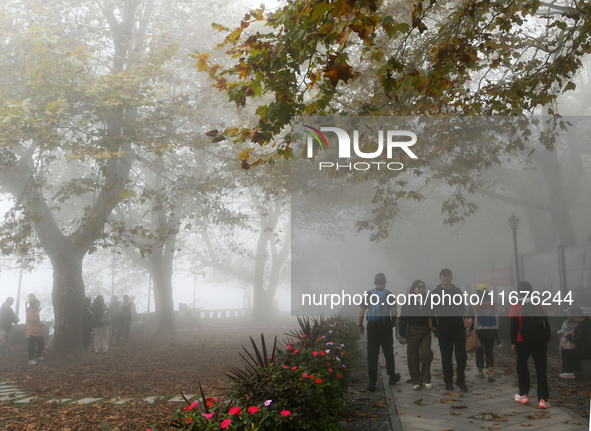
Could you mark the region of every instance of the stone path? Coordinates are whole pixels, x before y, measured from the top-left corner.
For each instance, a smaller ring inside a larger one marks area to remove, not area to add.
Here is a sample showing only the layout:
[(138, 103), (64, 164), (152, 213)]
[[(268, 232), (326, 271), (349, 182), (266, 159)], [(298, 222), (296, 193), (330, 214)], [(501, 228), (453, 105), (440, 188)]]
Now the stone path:
[[(588, 419), (581, 418), (568, 409), (560, 407), (552, 407), (546, 410), (538, 409), (534, 386), (530, 392), (530, 403), (523, 405), (514, 401), (513, 396), (517, 389), (517, 380), (515, 374), (496, 376), (495, 382), (475, 378), (476, 371), (473, 354), (469, 354), (466, 373), (469, 392), (464, 394), (457, 388), (452, 391), (445, 391), (443, 381), (438, 343), (436, 339), (431, 343), (435, 358), (431, 369), (433, 389), (413, 390), (410, 384), (404, 383), (409, 377), (406, 359), (406, 346), (402, 346), (395, 342), (396, 369), (402, 376), (401, 382), (394, 386), (382, 385), (388, 403), (393, 431), (460, 431), (469, 430), (538, 431), (584, 431), (591, 430)], [(381, 361), (382, 382), (387, 382), (388, 378), (382, 356)]]
[[(9, 382), (0, 382), (0, 402), (12, 400), (16, 404), (48, 403), (71, 404), (77, 404), (82, 405), (91, 404), (99, 402), (119, 405), (127, 402), (138, 401), (150, 404), (160, 400), (171, 403), (185, 403), (183, 397), (179, 395), (170, 398), (170, 396), (151, 396), (140, 398), (93, 398), (89, 397), (77, 399), (67, 398), (40, 398), (31, 396)], [(197, 394), (185, 394), (185, 397), (190, 401), (197, 397)]]

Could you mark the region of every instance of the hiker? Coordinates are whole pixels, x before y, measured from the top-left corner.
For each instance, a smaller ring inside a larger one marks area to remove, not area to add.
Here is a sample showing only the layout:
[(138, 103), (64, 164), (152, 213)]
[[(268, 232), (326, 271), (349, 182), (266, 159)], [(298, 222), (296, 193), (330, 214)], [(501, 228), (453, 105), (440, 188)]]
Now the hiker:
[(481, 347), (476, 350), (476, 354), (477, 378), (485, 378), (483, 370), (486, 364), (487, 372), (487, 380), (492, 383), (496, 380), (494, 374), (494, 345), (498, 338), (498, 323), (496, 307), (490, 295), (490, 288), (485, 284), (479, 284), (477, 287), (477, 292), (481, 300), (478, 304), (471, 307), (471, 314), (474, 319), (474, 329), (481, 343)]
[(519, 391), (514, 397), (515, 401), (525, 404), (529, 401), (530, 378), (528, 366), (528, 359), (532, 355), (537, 377), (537, 393), (540, 409), (546, 409), (550, 407), (549, 398), (549, 392), (547, 380), (547, 345), (551, 337), (551, 330), (546, 310), (543, 306), (532, 304), (530, 297), (532, 290), (531, 284), (525, 280), (518, 283), (519, 302), (511, 307), (510, 311), (511, 325), (511, 351), (516, 354), (516, 363)]
[(452, 296), (462, 295), (462, 291), (452, 283), (453, 275), (450, 269), (445, 268), (440, 271), (440, 283), (431, 294), (431, 302), (438, 298), (442, 300), (438, 303), (432, 302), (431, 304), (434, 314), (429, 320), (429, 325), (434, 331), (439, 340), (443, 373), (446, 390), (453, 390), (453, 354), (455, 348), (455, 354), (457, 374), (456, 384), (461, 391), (468, 392), (468, 388), (465, 382), (465, 371), (467, 359), (466, 348), (466, 331), (472, 324), (473, 319), (467, 317), (466, 309), (463, 301), (459, 302), (448, 301), (443, 303), (444, 294)]
[[(432, 389), (430, 366), (432, 358), (431, 345), (431, 331), (429, 327), (429, 309), (426, 303), (425, 284), (422, 280), (416, 280), (411, 284), (409, 300), (402, 308), (398, 324), (398, 328), (400, 335), (407, 338), (407, 361), (412, 384), (414, 390), (420, 390), (422, 386), (427, 389)], [(416, 297), (416, 301), (411, 300)]]
[(40, 309), (40, 302), (36, 299), (31, 299), (28, 304), (29, 308), (26, 314), (26, 336), (28, 339), (28, 361), (29, 365), (34, 365), (43, 360), (41, 354), (45, 348), (45, 344), (43, 339), (42, 326), (39, 313)]
[(7, 349), (8, 335), (13, 325), (18, 323), (19, 321), (12, 308), (15, 299), (11, 297), (7, 297), (7, 298), (0, 308), (0, 355), (7, 355)]
[(559, 349), (562, 362), (562, 371), (559, 375), (559, 378), (566, 379), (575, 379), (575, 371), (579, 370), (580, 366), (575, 349), (575, 345), (572, 341), (572, 337), (574, 334), (574, 330), (578, 324), (575, 320), (576, 307), (575, 307), (567, 311), (567, 319), (565, 319), (561, 327), (557, 332), (560, 337)]
[(367, 389), (371, 392), (375, 391), (375, 387), (377, 379), (378, 363), (379, 351), (381, 346), (386, 362), (386, 366), (389, 377), (389, 384), (393, 385), (401, 379), (400, 375), (395, 372), (395, 363), (393, 349), (393, 334), (392, 330), (395, 325), (397, 313), (393, 294), (385, 288), (386, 284), (386, 277), (382, 272), (375, 275), (374, 282), (375, 288), (367, 291), (364, 296), (366, 302), (361, 305), (359, 315), (359, 331), (362, 335), (366, 332), (363, 323), (364, 317), (367, 311), (367, 343), (369, 384)]

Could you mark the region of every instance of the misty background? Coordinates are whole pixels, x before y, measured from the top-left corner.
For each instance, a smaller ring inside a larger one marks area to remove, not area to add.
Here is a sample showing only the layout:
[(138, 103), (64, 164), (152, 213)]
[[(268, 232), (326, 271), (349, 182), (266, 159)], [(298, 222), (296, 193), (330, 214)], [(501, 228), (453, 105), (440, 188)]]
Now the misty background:
[[(118, 194), (123, 200), (112, 209), (97, 240), (83, 260), (84, 294), (90, 296), (134, 295), (138, 312), (155, 311), (154, 274), (163, 274), (154, 260), (158, 248), (171, 259), (170, 280), (172, 304), (178, 312), (180, 302), (196, 308), (290, 311), (294, 300), (291, 287), (292, 269), (330, 291), (341, 288), (352, 293), (371, 289), (374, 273), (385, 272), (390, 290), (405, 293), (414, 279), (423, 279), (431, 289), (437, 285), (440, 268), (452, 268), (456, 286), (473, 289), (481, 280), (478, 272), (491, 267), (514, 269), (512, 233), (507, 221), (513, 213), (521, 220), (516, 234), (522, 262), (543, 252), (555, 256), (559, 247), (578, 246), (587, 252), (576, 289), (591, 289), (591, 192), (591, 164), (589, 118), (591, 114), (591, 59), (585, 58), (585, 67), (575, 80), (576, 89), (560, 99), (557, 112), (572, 117), (577, 126), (563, 133), (554, 152), (540, 150), (530, 159), (525, 149), (520, 157), (504, 160), (500, 167), (482, 170), (479, 187), (470, 197), (478, 209), (461, 223), (445, 224), (441, 204), (453, 190), (446, 185), (417, 176), (407, 187), (425, 194), (425, 200), (404, 202), (397, 215), (385, 213), (388, 238), (371, 242), (371, 230), (356, 231), (356, 223), (373, 215), (375, 190), (383, 186), (383, 179), (358, 183), (331, 182), (311, 175), (305, 161), (293, 160), (243, 170), (238, 157), (245, 149), (209, 139), (205, 133), (254, 116), (255, 107), (234, 108), (195, 66), (197, 51), (223, 54), (216, 46), (222, 38), (211, 22), (233, 28), (257, 2), (237, 1), (212, 3), (185, 1), (154, 4), (136, 16), (147, 56), (135, 62), (131, 53), (121, 71), (137, 71), (139, 82), (129, 82), (130, 88), (142, 89), (129, 95), (103, 78), (108, 75), (108, 59), (117, 54), (117, 43), (110, 40), (109, 20), (125, 20), (125, 11), (116, 8), (113, 14), (65, 5), (65, 10), (39, 11), (29, 2), (5, 1), (1, 23), (12, 38), (25, 28), (33, 35), (19, 52), (23, 57), (17, 66), (34, 64), (39, 82), (19, 89), (9, 52), (1, 60), (5, 78), (0, 78), (5, 98), (13, 98), (22, 91), (32, 98), (56, 72), (44, 62), (64, 54), (63, 66), (72, 63), (71, 75), (79, 65), (87, 72), (78, 88), (70, 78), (46, 84), (56, 93), (65, 92), (56, 107), (39, 102), (40, 112), (49, 112), (64, 121), (49, 140), (38, 146), (28, 139), (18, 157), (30, 157), (32, 169), (28, 177), (37, 180), (57, 225), (65, 235), (72, 233), (79, 222), (87, 219), (97, 196), (95, 180), (113, 154), (99, 131), (121, 107), (136, 105), (132, 134), (141, 145), (135, 151), (129, 179)], [(53, 320), (52, 298), (53, 268), (29, 217), (20, 205), (26, 184), (11, 173), (0, 176), (0, 213), (3, 217), (0, 268), (0, 299), (17, 296), (20, 283), (19, 317), (24, 321), (24, 303), (29, 292), (41, 299), (43, 319)], [(49, 48), (34, 36), (37, 23), (51, 29)], [(106, 118), (86, 120), (96, 112), (86, 106), (93, 96)], [(312, 180), (305, 191), (290, 189), (294, 177)], [(88, 45), (61, 47), (61, 36), (68, 40), (73, 34)], [(560, 289), (553, 278), (549, 286), (534, 282), (534, 288)], [(2, 152), (2, 166), (12, 166), (7, 154)], [(55, 143), (62, 139), (71, 143), (67, 149)], [(79, 103), (81, 113), (69, 112)]]

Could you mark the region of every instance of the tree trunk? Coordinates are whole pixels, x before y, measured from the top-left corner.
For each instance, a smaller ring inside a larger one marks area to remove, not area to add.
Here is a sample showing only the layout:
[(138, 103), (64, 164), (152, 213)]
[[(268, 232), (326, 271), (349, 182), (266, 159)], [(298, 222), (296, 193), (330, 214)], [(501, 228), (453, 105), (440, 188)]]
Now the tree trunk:
[(172, 266), (174, 251), (174, 240), (170, 240), (164, 245), (156, 246), (152, 247), (149, 257), (151, 263), (150, 268), (153, 281), (155, 309), (157, 320), (157, 333), (172, 333), (174, 330), (174, 310), (172, 284)]
[(53, 269), (53, 283), (52, 300), (54, 311), (54, 336), (51, 351), (55, 356), (61, 357), (82, 352), (82, 314), (84, 306), (84, 284), (82, 274), (82, 263), (85, 254), (83, 250), (71, 249), (66, 252), (50, 255)]

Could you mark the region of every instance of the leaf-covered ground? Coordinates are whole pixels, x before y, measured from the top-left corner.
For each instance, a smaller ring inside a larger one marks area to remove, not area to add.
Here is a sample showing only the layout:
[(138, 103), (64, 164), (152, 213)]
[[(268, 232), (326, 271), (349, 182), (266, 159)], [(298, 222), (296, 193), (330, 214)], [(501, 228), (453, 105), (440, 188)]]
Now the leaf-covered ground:
[[(164, 420), (178, 404), (159, 402), (151, 405), (140, 401), (147, 396), (161, 396), (169, 399), (181, 394), (197, 394), (200, 381), (206, 396), (220, 396), (229, 390), (229, 380), (224, 374), (229, 367), (241, 364), (238, 354), (242, 345), (250, 345), (249, 336), (259, 339), (262, 331), (270, 341), (276, 333), (281, 340), (287, 330), (286, 326), (274, 329), (246, 328), (241, 324), (222, 327), (206, 327), (193, 331), (179, 331), (174, 335), (156, 336), (136, 331), (129, 345), (111, 345), (108, 353), (86, 353), (78, 358), (59, 361), (52, 359), (50, 351), (46, 352), (46, 360), (36, 365), (28, 365), (25, 345), (11, 346), (8, 357), (0, 358), (0, 381), (9, 381), (30, 395), (41, 399), (64, 398), (78, 399), (86, 397), (103, 398), (101, 402), (84, 406), (39, 402), (24, 406), (8, 401), (0, 402), (0, 429), (15, 430), (141, 430), (158, 420)], [(132, 402), (120, 406), (107, 402), (115, 397), (132, 398)]]

